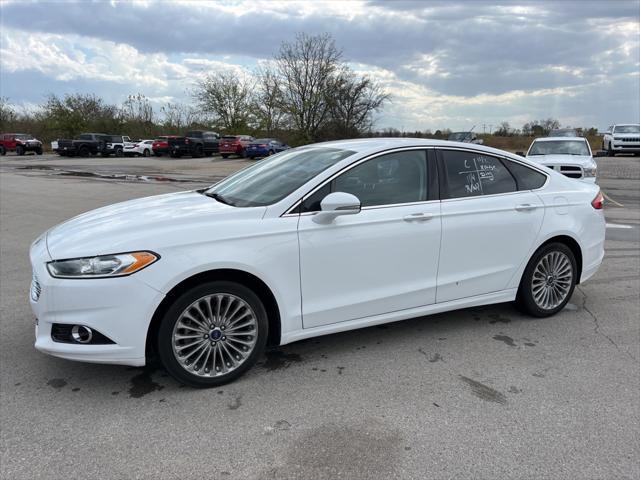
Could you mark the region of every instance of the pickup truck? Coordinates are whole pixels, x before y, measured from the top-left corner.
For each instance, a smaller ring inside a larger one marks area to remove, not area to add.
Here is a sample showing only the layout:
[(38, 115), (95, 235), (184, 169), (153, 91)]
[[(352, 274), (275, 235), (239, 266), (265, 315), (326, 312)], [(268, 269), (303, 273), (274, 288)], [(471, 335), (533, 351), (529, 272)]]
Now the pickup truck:
[(215, 132), (203, 131), (189, 131), (182, 137), (178, 137), (168, 138), (168, 147), (170, 156), (174, 158), (178, 158), (184, 155), (189, 155), (193, 157), (199, 157), (211, 155), (219, 152), (219, 134)]
[(608, 156), (615, 156), (616, 153), (632, 153), (636, 155), (640, 154), (640, 124), (617, 124), (609, 127), (603, 136), (602, 149), (606, 151)]
[(110, 136), (100, 133), (84, 133), (73, 139), (61, 139), (51, 142), (52, 150), (62, 156), (76, 156), (85, 157), (91, 155), (96, 155), (105, 151), (107, 142), (110, 140)]
[(483, 140), (478, 138), (475, 133), (471, 132), (454, 132), (449, 135), (447, 140), (452, 141), (462, 142), (464, 143), (483, 144)]
[(125, 143), (131, 143), (130, 136), (114, 135), (108, 135), (108, 139), (106, 143), (104, 151), (102, 152), (102, 156), (108, 156), (111, 154), (115, 154), (115, 156), (120, 157), (124, 156)]

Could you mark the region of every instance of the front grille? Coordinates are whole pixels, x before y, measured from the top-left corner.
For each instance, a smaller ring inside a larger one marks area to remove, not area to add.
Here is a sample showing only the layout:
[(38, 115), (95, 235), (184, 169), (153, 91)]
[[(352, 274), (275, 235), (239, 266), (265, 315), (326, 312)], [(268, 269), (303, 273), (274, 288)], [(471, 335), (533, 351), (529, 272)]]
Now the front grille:
[(623, 138), (622, 141), (625, 142), (632, 142), (636, 143), (640, 142), (640, 137), (633, 137), (629, 138)]
[(42, 288), (38, 280), (37, 276), (34, 274), (32, 276), (32, 280), (30, 290), (30, 294), (31, 298), (34, 302), (38, 301), (42, 292)]
[(582, 168), (578, 166), (562, 165), (558, 166), (558, 165), (552, 166), (554, 165), (548, 165), (547, 167), (554, 170), (558, 171), (567, 177), (579, 179), (583, 177), (583, 173)]

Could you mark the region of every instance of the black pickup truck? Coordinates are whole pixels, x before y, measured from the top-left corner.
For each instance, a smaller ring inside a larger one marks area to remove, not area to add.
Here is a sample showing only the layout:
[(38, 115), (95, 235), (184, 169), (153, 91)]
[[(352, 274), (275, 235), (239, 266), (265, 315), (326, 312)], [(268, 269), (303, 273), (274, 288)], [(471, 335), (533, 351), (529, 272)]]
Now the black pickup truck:
[(193, 157), (199, 157), (212, 155), (219, 152), (219, 134), (214, 132), (206, 131), (189, 131), (182, 137), (168, 138), (168, 147), (170, 156), (174, 158), (178, 158), (184, 155), (189, 155)]
[(108, 135), (100, 133), (83, 133), (73, 140), (67, 139), (59, 139), (52, 142), (52, 150), (62, 156), (76, 156), (85, 157), (91, 155), (96, 155), (105, 151), (107, 142), (111, 140)]

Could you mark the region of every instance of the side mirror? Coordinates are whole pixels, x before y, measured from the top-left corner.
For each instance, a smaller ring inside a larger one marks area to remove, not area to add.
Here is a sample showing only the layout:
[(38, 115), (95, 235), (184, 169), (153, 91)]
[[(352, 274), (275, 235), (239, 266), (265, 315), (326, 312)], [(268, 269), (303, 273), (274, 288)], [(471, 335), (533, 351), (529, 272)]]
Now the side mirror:
[(477, 144), (482, 145), (484, 143), (483, 139), (476, 139), (471, 142)]
[(313, 221), (316, 223), (325, 224), (331, 223), (336, 217), (343, 215), (351, 215), (360, 213), (361, 209), (361, 201), (354, 195), (343, 192), (334, 192), (327, 195), (321, 202), (321, 211), (316, 213), (313, 217)]
[(517, 155), (524, 157), (526, 156), (524, 152), (520, 151), (515, 152), (516, 154)]

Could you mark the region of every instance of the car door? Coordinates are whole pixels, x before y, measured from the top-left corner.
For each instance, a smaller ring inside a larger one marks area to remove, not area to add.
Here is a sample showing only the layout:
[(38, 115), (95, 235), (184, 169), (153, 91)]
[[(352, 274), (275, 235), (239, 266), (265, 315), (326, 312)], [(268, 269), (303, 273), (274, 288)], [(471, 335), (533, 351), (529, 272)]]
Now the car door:
[[(303, 324), (305, 329), (413, 308), (434, 303), (441, 230), (440, 225), (440, 204), (437, 193), (435, 158), (427, 163), (427, 151), (422, 148), (385, 154), (371, 158), (348, 169), (303, 200), (298, 230), (299, 242)], [(359, 214), (340, 216), (328, 224), (315, 223), (312, 215), (320, 209), (320, 202), (328, 193), (337, 191), (354, 194), (361, 200), (362, 208)]]
[[(438, 153), (439, 176), (442, 195), (442, 241), (437, 286), (437, 299), (438, 303), (500, 291), (506, 289), (515, 273), (523, 262), (528, 261), (527, 255), (537, 238), (541, 227), (544, 214), (543, 204), (537, 195), (523, 181), (519, 190), (515, 175), (507, 167), (510, 161), (476, 151), (440, 149)], [(543, 180), (537, 186), (543, 185), (547, 178), (544, 174), (531, 170)]]

